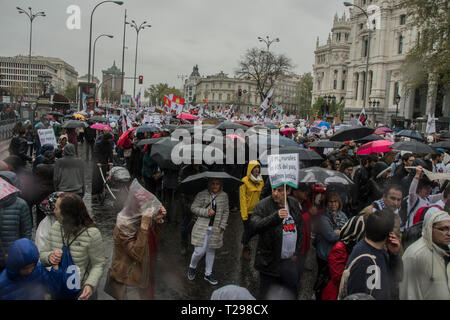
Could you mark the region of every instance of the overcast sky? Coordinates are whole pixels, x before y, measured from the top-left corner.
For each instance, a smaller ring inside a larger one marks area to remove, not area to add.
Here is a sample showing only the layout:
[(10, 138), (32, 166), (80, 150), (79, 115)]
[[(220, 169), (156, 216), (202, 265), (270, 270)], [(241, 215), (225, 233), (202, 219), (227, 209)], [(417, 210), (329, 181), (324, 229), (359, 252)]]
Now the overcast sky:
[[(124, 13), (127, 8), (128, 21), (135, 20), (138, 24), (146, 20), (153, 26), (139, 32), (138, 64), (137, 75), (144, 75), (144, 87), (164, 81), (172, 86), (180, 87), (182, 82), (178, 75), (190, 75), (193, 65), (198, 64), (201, 76), (215, 74), (221, 71), (233, 76), (241, 56), (251, 47), (265, 48), (265, 44), (258, 42), (257, 36), (280, 37), (280, 42), (271, 45), (270, 51), (285, 54), (292, 59), (295, 66), (294, 72), (301, 74), (312, 70), (316, 38), (320, 36), (320, 44), (324, 43), (331, 29), (335, 13), (342, 15), (345, 10), (341, 0), (124, 0), (122, 7), (112, 3), (104, 3), (96, 9), (93, 22), (93, 39), (104, 33), (114, 35), (113, 39), (103, 37), (97, 41), (96, 50), (95, 75), (101, 79), (101, 71), (110, 67), (114, 61), (120, 70), (122, 59), (123, 27)], [(29, 55), (29, 19), (24, 15), (17, 14), (16, 5), (25, 9), (31, 6), (34, 12), (45, 11), (47, 17), (37, 17), (33, 23), (33, 36), (32, 55), (59, 57), (75, 67), (80, 76), (87, 74), (89, 37), (89, 26), (91, 11), (100, 0), (0, 0), (0, 22), (1, 56)], [(136, 31), (127, 25), (125, 59), (125, 76), (134, 76)], [(65, 25), (70, 15), (65, 12), (70, 5), (78, 5), (81, 10), (81, 30), (69, 30)], [(133, 89), (133, 80), (125, 80), (125, 90), (130, 94)]]

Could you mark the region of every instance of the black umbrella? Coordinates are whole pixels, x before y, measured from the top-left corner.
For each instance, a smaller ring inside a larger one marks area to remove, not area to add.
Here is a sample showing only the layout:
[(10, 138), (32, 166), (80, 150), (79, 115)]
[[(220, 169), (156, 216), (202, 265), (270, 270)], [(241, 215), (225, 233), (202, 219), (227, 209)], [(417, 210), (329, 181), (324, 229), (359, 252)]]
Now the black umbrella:
[(140, 126), (135, 129), (135, 133), (144, 133), (146, 132), (155, 133), (161, 130), (159, 128), (155, 126), (145, 125), (141, 125), (143, 126)]
[(78, 128), (80, 127), (85, 128), (89, 126), (84, 122), (77, 120), (70, 120), (66, 122), (60, 127), (63, 128)]
[(181, 142), (177, 141), (173, 141), (170, 137), (164, 137), (157, 142), (152, 145), (152, 149), (150, 155), (150, 156), (161, 168), (172, 169), (176, 169), (177, 165), (173, 163), (171, 156), (172, 151), (175, 146)]
[(172, 131), (178, 128), (178, 125), (172, 124), (165, 124), (163, 127), (168, 129)]
[(441, 141), (430, 145), (431, 147), (436, 148), (441, 148), (450, 149), (450, 140), (444, 140), (446, 141)]
[(232, 129), (234, 130), (241, 129), (244, 131), (248, 129), (248, 127), (246, 126), (241, 124), (228, 121), (225, 121), (216, 126), (217, 129), (222, 130)]
[(445, 132), (439, 135), (440, 138), (450, 138), (450, 132), (448, 131), (446, 132)]
[(156, 143), (162, 139), (164, 138), (154, 138), (152, 139), (143, 139), (138, 142), (137, 146), (150, 145)]
[(375, 131), (375, 129), (366, 127), (364, 126), (350, 126), (352, 127), (348, 127), (338, 130), (330, 139), (330, 141), (342, 141), (357, 140), (365, 137), (371, 134)]
[(264, 166), (268, 163), (268, 155), (279, 154), (294, 154), (294, 153), (298, 154), (299, 161), (323, 161), (323, 159), (316, 151), (298, 147), (282, 147), (278, 149), (271, 149), (261, 153), (259, 159)]
[(300, 161), (309, 160), (309, 161), (316, 160), (323, 160), (323, 159), (316, 151), (308, 149), (296, 147), (282, 147), (278, 149), (278, 153), (275, 149), (270, 150), (268, 154), (293, 154), (295, 153), (299, 155), (299, 159)]
[(63, 116), (63, 114), (59, 112), (53, 111), (52, 111), (47, 114), (51, 115), (58, 116)]
[(403, 142), (399, 142), (395, 143), (388, 147), (389, 148), (394, 150), (403, 151), (407, 151), (412, 153), (423, 154), (439, 154), (439, 152), (433, 149), (433, 148), (426, 144), (420, 142), (414, 141), (405, 141)]
[(293, 140), (283, 136), (273, 135), (253, 135), (246, 137), (246, 141), (250, 149), (257, 151), (259, 149), (260, 154), (266, 150), (271, 149), (275, 147), (293, 147), (300, 148), (299, 144)]
[(379, 140), (385, 140), (382, 136), (374, 134), (371, 134), (367, 136), (360, 139), (356, 140), (357, 143), (366, 143)]
[(309, 147), (322, 148), (336, 148), (340, 147), (345, 144), (344, 143), (339, 141), (321, 140), (317, 140), (315, 141), (309, 145)]
[(342, 184), (347, 186), (354, 183), (344, 174), (338, 171), (326, 169), (318, 167), (309, 167), (311, 168), (299, 169), (299, 183), (315, 183), (324, 185), (328, 185), (334, 183)]
[(182, 145), (181, 145), (179, 149), (174, 151), (172, 159), (176, 163), (186, 164), (190, 164), (197, 163), (195, 157), (199, 156), (203, 163), (210, 165), (215, 164), (216, 160), (223, 161), (225, 156), (222, 150), (213, 145), (207, 145), (199, 143)]
[(215, 178), (223, 180), (223, 190), (226, 192), (232, 192), (239, 189), (242, 184), (241, 180), (232, 176), (225, 172), (215, 172), (207, 171), (205, 172), (189, 176), (181, 182), (179, 186), (179, 190), (183, 193), (191, 194), (195, 194), (206, 189), (208, 184), (208, 180)]
[(105, 122), (109, 121), (104, 117), (98, 116), (94, 116), (90, 118), (89, 119), (96, 122)]
[(402, 130), (395, 135), (398, 136), (406, 137), (421, 141), (425, 141), (425, 139), (423, 135), (419, 132), (415, 130)]

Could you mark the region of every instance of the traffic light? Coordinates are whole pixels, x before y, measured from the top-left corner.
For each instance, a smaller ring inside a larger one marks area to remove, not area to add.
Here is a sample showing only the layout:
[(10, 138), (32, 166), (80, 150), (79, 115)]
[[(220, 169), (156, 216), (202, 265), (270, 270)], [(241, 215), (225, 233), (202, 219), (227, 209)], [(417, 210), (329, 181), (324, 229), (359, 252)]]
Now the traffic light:
[(141, 76), (143, 75), (139, 76), (139, 84), (143, 84), (143, 76)]
[(246, 88), (245, 90), (244, 88), (243, 93), (246, 94), (247, 92)]
[(241, 89), (239, 89), (238, 92), (238, 96), (242, 96), (242, 94), (243, 90)]
[(99, 99), (96, 99), (95, 104), (96, 102), (96, 107), (98, 107), (99, 103)]

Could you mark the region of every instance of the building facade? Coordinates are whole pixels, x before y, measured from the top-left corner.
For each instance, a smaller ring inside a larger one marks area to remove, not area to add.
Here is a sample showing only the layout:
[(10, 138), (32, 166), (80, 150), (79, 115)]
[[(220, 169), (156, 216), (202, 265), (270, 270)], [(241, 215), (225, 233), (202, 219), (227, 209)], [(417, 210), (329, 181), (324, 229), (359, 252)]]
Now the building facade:
[[(197, 83), (196, 88), (196, 103), (202, 103), (204, 97), (207, 101), (209, 106), (221, 106), (225, 107), (233, 104), (234, 111), (241, 113), (246, 113), (253, 112), (253, 108), (259, 107), (261, 102), (256, 91), (256, 85), (255, 81), (237, 78), (228, 77), (222, 70), (219, 74), (202, 77)], [(243, 92), (239, 95), (240, 88)]]
[(101, 96), (104, 103), (111, 103), (116, 104), (120, 103), (121, 92), (122, 80), (122, 73), (120, 69), (116, 65), (114, 60), (113, 65), (108, 69), (103, 71), (103, 77), (101, 87), (102, 92)]
[(193, 104), (197, 102), (196, 99), (196, 87), (201, 78), (199, 71), (198, 65), (195, 65), (192, 72), (189, 77), (185, 81), (183, 91), (184, 89), (184, 93), (185, 103)]
[[(370, 26), (364, 13), (358, 8), (350, 8), (350, 15), (347, 19), (345, 13), (340, 19), (336, 14), (334, 18), (332, 30), (325, 45), (320, 45), (317, 39), (313, 69), (314, 79), (312, 105), (316, 102), (319, 97), (334, 96), (337, 102), (345, 102), (345, 120), (349, 119), (351, 114), (359, 115), (365, 103), (365, 109), (366, 113), (372, 121), (390, 124), (392, 117), (398, 116), (407, 119), (412, 119), (424, 116), (430, 112), (436, 112), (436, 116), (448, 116), (450, 106), (442, 105), (436, 107), (436, 85), (429, 81), (427, 90), (417, 90), (407, 93), (402, 74), (402, 64), (408, 52), (417, 42), (420, 33), (409, 25), (406, 10), (401, 5), (402, 0), (355, 0), (355, 4), (361, 7), (369, 14)], [(369, 69), (366, 75), (367, 64)]]
[[(30, 93), (31, 99), (35, 99), (44, 92), (41, 90), (50, 84), (54, 86), (56, 93), (63, 93), (65, 87), (69, 84), (76, 84), (77, 80), (78, 74), (74, 67), (59, 58), (36, 56), (31, 56), (31, 76), (30, 80), (31, 88)], [(28, 85), (29, 57), (20, 55), (13, 57), (0, 57), (0, 73), (1, 79), (0, 84), (0, 88), (9, 91), (12, 95), (28, 97)], [(45, 86), (42, 82), (46, 82)]]
[[(255, 80), (230, 77), (222, 71), (215, 75), (201, 77), (198, 71), (198, 66), (195, 66), (192, 74), (185, 82), (184, 90), (187, 103), (202, 104), (205, 97), (210, 106), (225, 106), (233, 105), (234, 110), (239, 113), (253, 113), (255, 108), (259, 112), (262, 101), (257, 91), (257, 85)], [(279, 106), (286, 112), (290, 114), (296, 114), (298, 110), (298, 103), (296, 93), (301, 77), (297, 75), (289, 75), (280, 79), (275, 82), (272, 104)]]

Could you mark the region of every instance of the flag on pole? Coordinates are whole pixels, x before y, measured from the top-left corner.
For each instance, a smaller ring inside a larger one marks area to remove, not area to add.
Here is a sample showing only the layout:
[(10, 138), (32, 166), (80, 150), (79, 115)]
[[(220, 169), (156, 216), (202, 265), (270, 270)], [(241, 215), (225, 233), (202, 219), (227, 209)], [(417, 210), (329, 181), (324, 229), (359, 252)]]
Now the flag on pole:
[(140, 108), (141, 106), (140, 100), (141, 96), (141, 89), (139, 89), (139, 91), (135, 99), (135, 104), (137, 108)]
[(204, 104), (208, 107), (208, 103), (205, 95), (203, 95), (203, 99), (202, 100)]
[(426, 134), (431, 134), (436, 133), (436, 129), (435, 120), (434, 114), (431, 114), (431, 112), (428, 116), (426, 131)]
[(363, 108), (360, 115), (358, 119), (358, 123), (361, 125), (365, 126), (367, 121), (367, 117), (364, 106)]
[(268, 108), (269, 108), (272, 95), (273, 95), (273, 87), (269, 92), (267, 96), (263, 102), (262, 101), (261, 107), (264, 111)]

